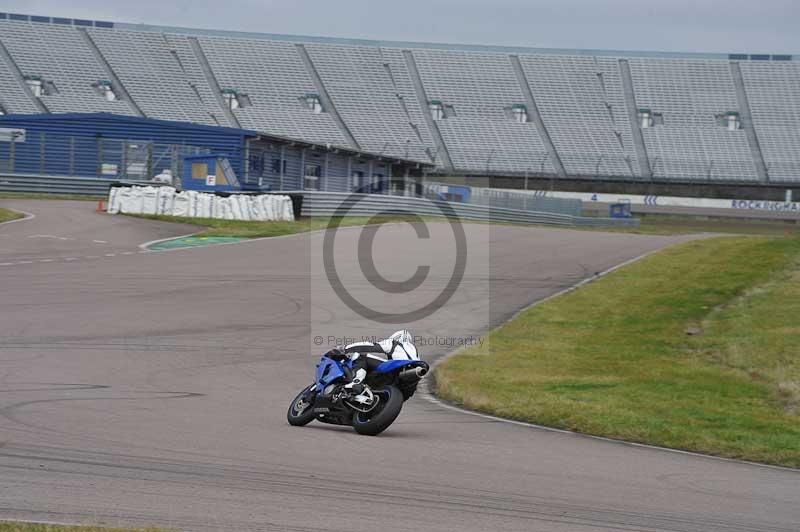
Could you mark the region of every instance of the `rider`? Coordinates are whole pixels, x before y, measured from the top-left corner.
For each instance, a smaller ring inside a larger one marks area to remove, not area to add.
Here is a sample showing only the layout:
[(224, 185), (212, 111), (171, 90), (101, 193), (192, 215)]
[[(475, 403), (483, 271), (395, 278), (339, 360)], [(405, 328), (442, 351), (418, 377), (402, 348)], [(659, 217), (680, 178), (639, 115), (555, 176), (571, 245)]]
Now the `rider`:
[(352, 361), (351, 366), (354, 372), (351, 382), (346, 384), (345, 388), (356, 394), (357, 400), (364, 391), (363, 382), (368, 372), (373, 370), (388, 360), (417, 360), (418, 356), (416, 348), (413, 343), (413, 337), (408, 330), (399, 330), (386, 339), (379, 342), (359, 342), (332, 349), (326, 355), (335, 358), (346, 358)]

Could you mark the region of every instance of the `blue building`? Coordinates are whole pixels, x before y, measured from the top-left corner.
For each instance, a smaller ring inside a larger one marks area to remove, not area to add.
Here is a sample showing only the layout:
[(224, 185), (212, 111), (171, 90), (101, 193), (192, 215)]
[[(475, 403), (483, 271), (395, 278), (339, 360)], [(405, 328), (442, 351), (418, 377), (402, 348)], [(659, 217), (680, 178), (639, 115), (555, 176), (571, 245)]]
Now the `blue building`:
[(0, 172), (26, 174), (133, 179), (149, 179), (167, 168), (177, 177), (183, 174), (184, 157), (211, 154), (227, 158), (239, 182), (246, 188), (280, 190), (322, 190), (346, 192), (359, 189), (363, 190), (402, 193), (410, 177), (421, 176), (426, 166), (422, 163), (377, 155), (329, 145), (322, 145), (241, 129), (103, 113), (67, 113), (63, 114), (0, 115)]

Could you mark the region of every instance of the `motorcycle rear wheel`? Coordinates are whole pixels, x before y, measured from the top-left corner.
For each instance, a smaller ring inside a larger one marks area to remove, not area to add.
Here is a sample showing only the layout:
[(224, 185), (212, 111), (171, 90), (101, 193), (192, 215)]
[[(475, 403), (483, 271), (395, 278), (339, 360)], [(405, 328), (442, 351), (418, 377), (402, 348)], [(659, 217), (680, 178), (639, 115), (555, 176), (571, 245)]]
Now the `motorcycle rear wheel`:
[[(313, 385), (309, 385), (298, 394), (291, 403), (287, 413), (287, 420), (290, 425), (295, 426), (302, 426), (306, 425), (316, 418), (313, 409), (313, 394), (307, 394)], [(306, 401), (306, 395), (310, 395), (310, 401)]]
[(358, 434), (374, 436), (386, 430), (395, 420), (401, 411), (403, 403), (403, 396), (401, 391), (392, 385), (373, 390), (373, 394), (380, 397), (380, 402), (376, 405), (375, 409), (369, 412), (356, 412), (353, 416), (352, 425)]

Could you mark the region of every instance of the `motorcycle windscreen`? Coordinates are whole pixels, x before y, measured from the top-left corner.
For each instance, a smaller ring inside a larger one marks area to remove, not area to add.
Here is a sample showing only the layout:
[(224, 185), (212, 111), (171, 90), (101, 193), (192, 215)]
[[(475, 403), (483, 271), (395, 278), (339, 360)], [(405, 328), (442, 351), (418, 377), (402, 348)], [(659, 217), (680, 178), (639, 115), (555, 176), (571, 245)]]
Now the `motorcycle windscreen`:
[(316, 373), (316, 381), (319, 386), (323, 388), (337, 379), (346, 375), (339, 363), (327, 357), (323, 357), (317, 366)]

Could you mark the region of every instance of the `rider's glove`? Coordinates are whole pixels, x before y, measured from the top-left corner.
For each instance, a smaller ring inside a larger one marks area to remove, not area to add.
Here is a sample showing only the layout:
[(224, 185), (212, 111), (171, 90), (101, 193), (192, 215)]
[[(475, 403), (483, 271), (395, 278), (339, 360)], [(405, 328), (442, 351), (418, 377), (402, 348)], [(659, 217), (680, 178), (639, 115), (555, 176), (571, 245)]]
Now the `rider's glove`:
[(325, 356), (334, 360), (341, 360), (347, 357), (344, 350), (337, 346), (327, 352)]

